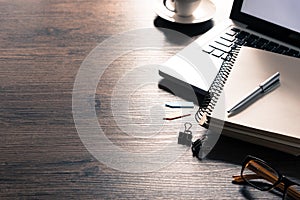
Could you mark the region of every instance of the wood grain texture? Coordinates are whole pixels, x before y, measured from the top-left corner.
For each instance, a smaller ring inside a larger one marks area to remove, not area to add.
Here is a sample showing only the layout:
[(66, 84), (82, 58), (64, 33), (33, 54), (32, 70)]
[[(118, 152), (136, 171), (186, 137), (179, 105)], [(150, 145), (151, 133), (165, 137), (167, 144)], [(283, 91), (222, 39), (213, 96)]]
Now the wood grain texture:
[[(173, 199), (225, 199), (274, 198), (274, 193), (260, 192), (250, 187), (231, 184), (231, 176), (240, 173), (240, 163), (245, 155), (252, 154), (272, 162), (282, 172), (295, 179), (299, 179), (299, 158), (275, 151), (228, 138), (222, 137), (207, 158), (201, 161), (193, 158), (190, 150), (186, 151), (172, 163), (156, 171), (144, 173), (129, 173), (113, 169), (98, 161), (84, 146), (76, 130), (72, 113), (72, 94), (75, 78), (80, 66), (91, 50), (106, 39), (115, 34), (134, 29), (154, 26), (155, 20), (159, 20), (161, 26), (170, 27), (169, 23), (157, 18), (151, 7), (154, 1), (128, 0), (53, 0), (49, 1), (39, 0), (0, 0), (0, 142), (0, 199)], [(137, 152), (141, 150), (150, 151), (156, 148), (157, 143), (164, 144), (176, 139), (179, 128), (172, 125), (161, 140), (138, 139), (123, 134), (114, 120), (112, 105), (112, 99), (123, 101), (122, 96), (114, 95), (114, 91), (119, 80), (138, 66), (162, 62), (180, 50), (184, 45), (175, 45), (166, 51), (135, 51), (116, 59), (105, 72), (96, 90), (95, 105), (99, 121), (105, 129), (105, 133), (114, 144), (128, 151)], [(147, 121), (138, 117), (148, 112), (147, 103), (155, 104), (176, 98), (153, 84), (149, 84), (136, 90), (130, 101), (138, 103), (131, 111), (136, 123), (147, 125)], [(229, 6), (231, 1), (224, 2), (216, 1), (219, 10), (215, 20), (211, 24), (220, 22)], [(207, 25), (185, 26), (192, 33), (198, 28), (206, 30)], [(136, 81), (146, 78), (149, 74), (136, 73)], [(134, 87), (134, 81), (128, 83), (127, 89)], [(177, 126), (182, 127), (181, 122)]]

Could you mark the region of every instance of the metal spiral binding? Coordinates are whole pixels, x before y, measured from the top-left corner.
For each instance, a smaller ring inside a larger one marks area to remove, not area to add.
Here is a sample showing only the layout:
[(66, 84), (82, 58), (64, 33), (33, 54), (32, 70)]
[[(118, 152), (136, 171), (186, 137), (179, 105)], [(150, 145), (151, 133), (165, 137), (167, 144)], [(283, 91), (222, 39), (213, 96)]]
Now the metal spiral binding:
[(208, 93), (204, 98), (202, 105), (199, 108), (195, 115), (195, 118), (197, 122), (198, 123), (202, 126), (206, 128), (210, 127), (209, 126), (209, 121), (206, 116), (212, 115), (211, 114), (217, 102), (230, 73), (238, 54), (241, 48), (242, 47), (238, 45), (234, 45), (231, 50), (228, 54), (226, 58), (223, 62), (218, 73), (208, 91)]

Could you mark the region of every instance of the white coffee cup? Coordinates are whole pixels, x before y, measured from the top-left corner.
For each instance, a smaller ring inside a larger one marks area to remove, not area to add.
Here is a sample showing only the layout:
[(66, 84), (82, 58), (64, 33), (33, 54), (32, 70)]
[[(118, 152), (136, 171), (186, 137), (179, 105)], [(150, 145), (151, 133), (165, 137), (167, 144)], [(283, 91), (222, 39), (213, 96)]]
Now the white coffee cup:
[[(179, 16), (184, 17), (189, 17), (194, 14), (193, 13), (198, 7), (201, 1), (202, 0), (163, 0), (164, 6), (169, 10), (175, 13)], [(169, 4), (168, 6), (167, 4), (167, 1), (169, 1)], [(169, 8), (171, 7), (169, 6), (170, 4), (173, 8)]]

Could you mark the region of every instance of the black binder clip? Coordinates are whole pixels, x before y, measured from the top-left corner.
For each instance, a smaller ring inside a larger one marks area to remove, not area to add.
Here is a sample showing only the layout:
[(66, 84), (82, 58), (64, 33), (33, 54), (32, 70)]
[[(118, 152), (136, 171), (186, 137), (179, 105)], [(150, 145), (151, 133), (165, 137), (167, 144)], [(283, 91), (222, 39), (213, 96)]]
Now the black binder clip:
[(193, 157), (196, 157), (201, 160), (202, 159), (200, 155), (201, 154), (199, 154), (203, 144), (207, 137), (207, 135), (204, 135), (202, 136), (193, 142), (192, 141), (192, 145), (191, 149), (193, 154)]
[(186, 122), (184, 125), (185, 129), (184, 132), (179, 132), (178, 140), (178, 144), (186, 145), (186, 146), (190, 147), (192, 143), (192, 132), (190, 130), (192, 126), (193, 125), (189, 122)]

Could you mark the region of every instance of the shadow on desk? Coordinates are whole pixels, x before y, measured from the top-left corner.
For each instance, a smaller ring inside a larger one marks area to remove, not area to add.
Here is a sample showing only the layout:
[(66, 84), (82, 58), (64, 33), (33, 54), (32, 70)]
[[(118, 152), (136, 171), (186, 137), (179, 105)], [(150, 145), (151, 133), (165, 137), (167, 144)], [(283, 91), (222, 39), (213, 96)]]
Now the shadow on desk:
[(177, 31), (189, 36), (192, 37), (200, 35), (206, 32), (213, 27), (214, 24), (212, 20), (209, 20), (205, 22), (194, 24), (181, 24), (168, 21), (158, 16), (157, 16), (154, 21), (154, 26), (156, 27), (169, 29)]
[[(240, 165), (245, 157), (248, 155), (252, 155), (259, 158), (263, 159), (269, 163), (284, 174), (295, 178), (300, 180), (300, 174), (298, 170), (300, 167), (300, 156), (297, 157), (286, 153), (282, 152), (258, 145), (221, 135), (217, 143), (212, 150), (206, 157), (206, 159), (217, 160), (229, 163)], [(165, 79), (162, 79), (159, 83), (159, 88), (160, 88), (170, 93), (174, 93), (176, 90), (176, 95), (188, 101), (193, 101), (195, 105), (200, 105), (203, 99), (203, 95), (197, 93), (197, 90), (194, 91), (196, 95), (187, 95), (186, 91), (191, 87), (181, 82), (180, 85), (176, 82)]]
[(206, 158), (214, 160), (220, 160), (228, 163), (232, 163), (240, 165), (245, 157), (248, 155), (252, 155), (256, 157), (260, 158), (268, 162), (283, 174), (288, 175), (286, 176), (291, 176), (300, 180), (300, 175), (298, 170), (300, 167), (300, 157), (299, 157), (265, 147), (257, 145), (236, 139), (221, 135), (217, 143), (214, 147), (212, 151), (208, 154)]

